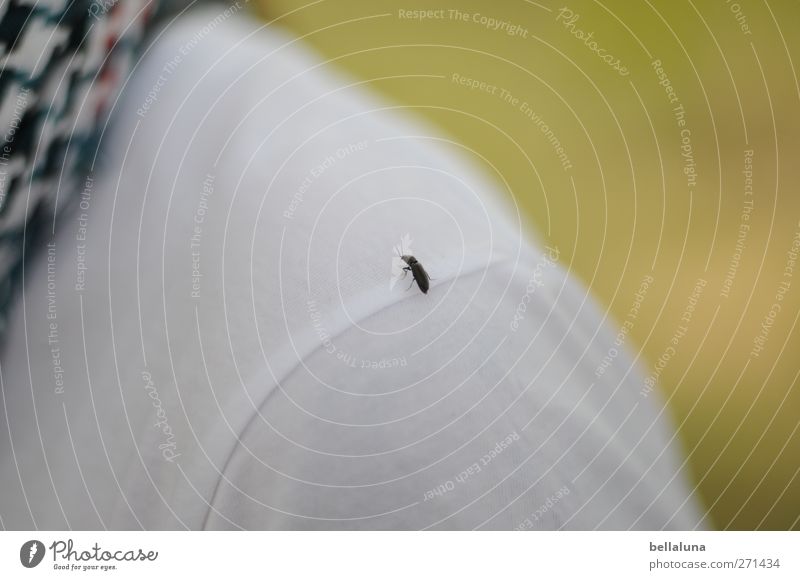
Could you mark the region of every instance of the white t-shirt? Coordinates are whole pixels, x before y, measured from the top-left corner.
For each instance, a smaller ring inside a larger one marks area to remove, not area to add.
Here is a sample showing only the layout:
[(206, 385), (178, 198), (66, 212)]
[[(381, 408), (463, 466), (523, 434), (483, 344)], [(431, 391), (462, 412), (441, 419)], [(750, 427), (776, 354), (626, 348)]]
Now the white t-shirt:
[[(602, 375), (595, 372), (614, 343), (614, 323), (569, 273), (569, 255), (527, 237), (510, 195), (477, 171), (477, 155), (418, 122), (411, 113), (377, 98), (360, 82), (339, 75), (286, 34), (236, 14), (207, 10), (192, 13), (166, 29), (130, 81), (104, 149), (103, 169), (87, 183), (81, 211), (64, 219), (51, 245), (29, 272), (2, 358), (3, 411), (0, 415), (0, 517), (5, 528), (495, 529), (692, 528), (703, 520), (681, 467), (677, 439), (658, 393), (642, 396), (642, 373), (624, 348)], [(394, 248), (402, 242), (433, 277), (426, 295), (401, 268)]]

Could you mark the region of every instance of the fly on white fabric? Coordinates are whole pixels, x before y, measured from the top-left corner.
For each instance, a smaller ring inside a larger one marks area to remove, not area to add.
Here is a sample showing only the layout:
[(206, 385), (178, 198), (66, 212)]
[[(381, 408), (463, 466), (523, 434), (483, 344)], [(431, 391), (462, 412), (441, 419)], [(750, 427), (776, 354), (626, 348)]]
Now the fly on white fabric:
[(403, 279), (411, 271), (413, 279), (407, 290), (410, 290), (415, 281), (420, 289), (426, 295), (430, 284), (430, 277), (422, 265), (413, 255), (407, 254), (403, 254), (402, 245), (402, 241), (400, 247), (395, 249), (399, 257), (406, 265), (402, 268), (403, 272)]

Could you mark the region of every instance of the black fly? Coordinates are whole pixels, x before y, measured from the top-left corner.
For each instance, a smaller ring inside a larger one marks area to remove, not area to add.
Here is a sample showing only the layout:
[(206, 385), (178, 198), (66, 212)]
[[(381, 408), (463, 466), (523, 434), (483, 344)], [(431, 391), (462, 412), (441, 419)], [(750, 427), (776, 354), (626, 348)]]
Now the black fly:
[(409, 290), (415, 281), (420, 289), (424, 294), (427, 294), (429, 287), (430, 277), (420, 262), (412, 255), (403, 254), (399, 256), (408, 266), (403, 267), (404, 273), (403, 279), (411, 271), (413, 278)]

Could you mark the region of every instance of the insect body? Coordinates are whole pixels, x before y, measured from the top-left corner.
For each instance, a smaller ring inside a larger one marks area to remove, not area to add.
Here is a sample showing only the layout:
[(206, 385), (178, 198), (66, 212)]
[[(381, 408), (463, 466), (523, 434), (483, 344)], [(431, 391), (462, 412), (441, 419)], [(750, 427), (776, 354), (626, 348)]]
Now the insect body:
[(404, 278), (410, 270), (413, 276), (412, 287), (414, 282), (416, 282), (420, 290), (425, 294), (427, 294), (430, 278), (421, 263), (412, 255), (402, 255), (401, 259), (408, 265), (402, 269), (405, 271)]

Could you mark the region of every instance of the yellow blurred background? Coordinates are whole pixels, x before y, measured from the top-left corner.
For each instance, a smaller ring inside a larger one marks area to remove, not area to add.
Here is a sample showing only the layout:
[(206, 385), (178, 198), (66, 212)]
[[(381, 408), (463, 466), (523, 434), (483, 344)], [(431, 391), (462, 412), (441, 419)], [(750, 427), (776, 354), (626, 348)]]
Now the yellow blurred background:
[[(504, 181), (542, 241), (559, 246), (562, 262), (584, 281), (609, 310), (612, 327), (618, 328), (628, 319), (633, 325), (625, 341), (666, 396), (688, 458), (687, 468), (709, 513), (708, 526), (723, 529), (800, 529), (800, 390), (796, 384), (800, 367), (800, 267), (792, 258), (800, 243), (800, 89), (793, 63), (800, 65), (800, 3), (794, 0), (686, 2), (678, 1), (536, 3), (527, 0), (418, 2), (330, 0), (307, 3), (285, 0), (257, 0), (260, 17), (295, 34), (336, 67), (439, 126), (450, 137), (486, 158), (486, 170), (502, 187)], [(654, 278), (635, 320), (628, 315), (644, 276)]]

